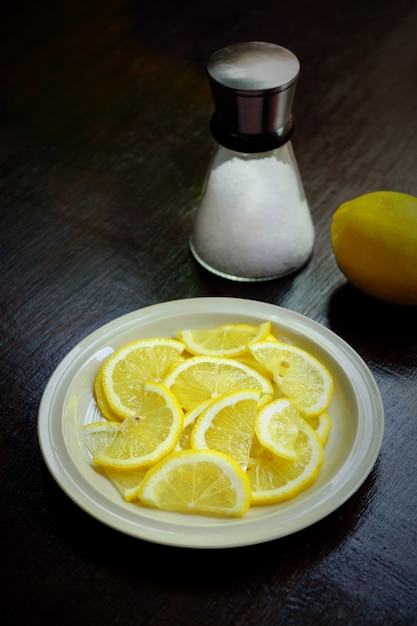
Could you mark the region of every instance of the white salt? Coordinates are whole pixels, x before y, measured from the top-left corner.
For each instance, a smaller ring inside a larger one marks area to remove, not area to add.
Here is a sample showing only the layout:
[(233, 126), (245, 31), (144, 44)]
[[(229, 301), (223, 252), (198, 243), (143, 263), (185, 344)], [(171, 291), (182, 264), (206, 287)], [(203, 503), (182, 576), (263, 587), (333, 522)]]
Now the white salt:
[(221, 149), (214, 159), (197, 215), (192, 241), (192, 246), (197, 257), (205, 265), (222, 274), (244, 279), (262, 279), (285, 275), (301, 266), (310, 256), (314, 241), (314, 230), (309, 209), (290, 145), (286, 144), (268, 155), (257, 158), (234, 156)]

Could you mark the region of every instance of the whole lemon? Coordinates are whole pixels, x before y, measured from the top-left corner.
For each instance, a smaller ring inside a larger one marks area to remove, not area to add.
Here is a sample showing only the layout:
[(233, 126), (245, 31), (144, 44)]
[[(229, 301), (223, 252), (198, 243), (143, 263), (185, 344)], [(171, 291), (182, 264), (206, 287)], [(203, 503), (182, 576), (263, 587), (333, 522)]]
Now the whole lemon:
[(390, 303), (406, 305), (417, 305), (417, 198), (404, 193), (389, 191), (377, 191), (360, 196), (340, 205), (334, 214), (331, 226), (331, 237), (333, 249), (337, 264), (346, 277), (355, 287), (373, 297)]

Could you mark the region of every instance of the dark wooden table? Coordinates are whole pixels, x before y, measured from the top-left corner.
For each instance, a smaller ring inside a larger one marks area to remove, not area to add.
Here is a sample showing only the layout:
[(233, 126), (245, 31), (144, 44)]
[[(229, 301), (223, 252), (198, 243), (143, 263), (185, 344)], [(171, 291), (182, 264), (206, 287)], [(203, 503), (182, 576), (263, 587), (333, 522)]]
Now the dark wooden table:
[[(417, 331), (416, 308), (391, 306), (371, 300), (348, 285), (336, 266), (328, 230), (338, 204), (368, 191), (391, 189), (417, 195), (417, 4), (414, 0), (342, 2), (215, 0), (209, 4), (191, 0), (143, 2), (131, 0), (13, 1), (3, 6), (0, 20), (1, 244), (1, 615), (3, 624), (195, 625), (417, 624), (417, 453), (416, 449)], [(385, 435), (375, 468), (354, 496), (325, 519), (295, 534), (268, 543), (227, 550), (191, 550), (157, 545), (121, 534), (87, 515), (62, 492), (44, 465), (37, 438), (37, 415), (42, 392), (57, 365), (84, 337), (116, 317), (158, 302), (204, 296), (234, 296), (272, 303), (303, 314), (336, 332), (362, 356), (378, 383), (385, 409)], [(213, 145), (208, 126), (213, 107), (204, 67), (211, 53), (227, 44), (247, 40), (273, 41), (289, 48), (300, 58), (301, 71), (294, 107), (297, 124), (293, 142), (316, 228), (314, 257), (302, 271), (280, 280), (255, 284), (236, 284), (207, 274), (196, 265), (187, 247), (195, 206)]]

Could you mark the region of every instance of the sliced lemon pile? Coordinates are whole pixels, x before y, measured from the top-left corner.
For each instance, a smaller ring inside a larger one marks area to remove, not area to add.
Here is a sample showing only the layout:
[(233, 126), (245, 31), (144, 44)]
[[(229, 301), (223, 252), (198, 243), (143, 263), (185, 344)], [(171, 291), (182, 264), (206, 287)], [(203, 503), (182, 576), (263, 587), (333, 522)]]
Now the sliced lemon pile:
[(295, 405), (305, 418), (319, 415), (325, 411), (330, 403), (333, 390), (333, 379), (326, 367), (314, 357), (304, 350), (293, 345), (281, 342), (258, 342), (250, 345), (249, 349), (255, 358), (270, 372), (279, 391)]
[[(102, 381), (102, 389), (105, 395), (110, 410), (122, 419), (135, 416), (140, 405), (144, 385), (146, 381), (162, 382), (171, 368), (181, 360), (181, 355), (185, 348), (184, 344), (174, 339), (164, 338), (154, 338), (135, 341), (123, 346), (114, 352), (103, 364), (101, 373)], [(97, 398), (100, 394), (100, 389), (98, 395), (96, 390)]]
[(222, 325), (215, 328), (179, 330), (178, 335), (179, 340), (185, 344), (188, 351), (194, 355), (202, 355), (235, 357), (244, 354), (247, 350), (247, 345), (252, 342), (265, 340), (270, 333), (271, 326), (269, 320), (257, 326), (253, 326), (246, 324), (232, 324)]
[(271, 382), (257, 371), (231, 358), (212, 356), (196, 356), (186, 359), (174, 368), (169, 375), (165, 378), (164, 383), (175, 394), (184, 410), (189, 410), (204, 401), (212, 400), (232, 391), (243, 389), (258, 389), (264, 394), (272, 395), (274, 391)]
[(232, 457), (245, 470), (247, 469), (254, 430), (254, 422), (257, 411), (260, 394), (259, 390), (238, 390), (222, 396), (213, 401), (198, 417), (191, 431), (190, 438), (191, 448), (198, 450), (209, 449), (221, 451)]
[(244, 515), (250, 506), (251, 498), (251, 489), (247, 475), (233, 459), (220, 452), (209, 450), (204, 451), (187, 450), (174, 453), (149, 470), (139, 487), (138, 496), (141, 502), (149, 506), (171, 511), (231, 517), (236, 517)]
[(178, 331), (178, 339), (160, 338), (137, 340), (117, 349), (103, 364), (96, 375), (94, 393), (99, 410), (106, 421), (83, 426), (83, 437), (93, 462), (109, 479), (127, 502), (137, 499), (144, 505), (178, 512), (226, 516), (242, 516), (250, 505), (272, 504), (294, 497), (316, 480), (324, 459), (324, 450), (331, 428), (331, 419), (328, 410), (333, 391), (332, 376), (324, 365), (309, 353), (272, 335), (269, 321), (256, 326), (229, 324), (210, 329)]
[(173, 394), (163, 384), (147, 382), (144, 386), (140, 404), (136, 416), (127, 418), (119, 423), (111, 423), (110, 432), (106, 433), (107, 440), (106, 445), (102, 445), (105, 427), (93, 426), (88, 425), (84, 427), (88, 439), (86, 444), (93, 454), (93, 460), (97, 465), (113, 469), (136, 470), (148, 467), (158, 461), (174, 449), (183, 428), (184, 417), (182, 410)]

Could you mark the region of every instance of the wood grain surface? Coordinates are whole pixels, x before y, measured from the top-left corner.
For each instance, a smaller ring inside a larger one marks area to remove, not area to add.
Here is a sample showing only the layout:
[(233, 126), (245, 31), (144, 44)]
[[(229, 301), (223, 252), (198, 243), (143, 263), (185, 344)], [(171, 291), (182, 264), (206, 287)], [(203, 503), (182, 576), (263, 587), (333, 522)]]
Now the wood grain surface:
[[(192, 625), (207, 626), (286, 625), (417, 625), (417, 402), (417, 320), (415, 307), (395, 307), (369, 299), (347, 284), (334, 259), (328, 226), (339, 203), (366, 192), (387, 188), (417, 196), (417, 3), (411, 0), (313, 1), (159, 0), (5, 1), (0, 20), (0, 212), (1, 388), (0, 473), (2, 500), (0, 523), (1, 551), (1, 613), (3, 625)], [(92, 519), (60, 490), (44, 464), (37, 440), (37, 415), (41, 395), (56, 366), (84, 337), (110, 320), (150, 304), (199, 296), (235, 296), (273, 303), (304, 314), (336, 332), (361, 355), (377, 381), (385, 408), (385, 432), (381, 452), (372, 473), (354, 496), (320, 523), (286, 538), (251, 547), (208, 551), (163, 547), (125, 536)], [(300, 58), (301, 72), (294, 104), (296, 127), (293, 144), (316, 228), (316, 246), (309, 264), (288, 278), (257, 284), (237, 284), (211, 276), (196, 265), (187, 246), (196, 205), (213, 145), (208, 126), (213, 107), (204, 67), (211, 53), (224, 45), (245, 40), (267, 40), (290, 48)]]

